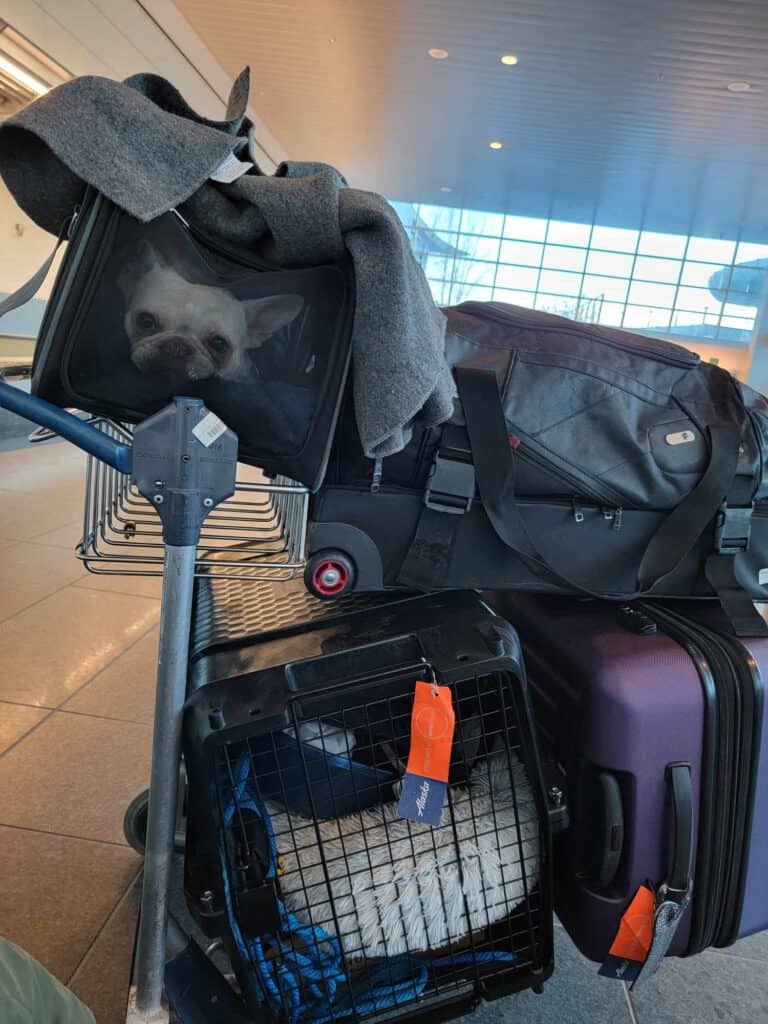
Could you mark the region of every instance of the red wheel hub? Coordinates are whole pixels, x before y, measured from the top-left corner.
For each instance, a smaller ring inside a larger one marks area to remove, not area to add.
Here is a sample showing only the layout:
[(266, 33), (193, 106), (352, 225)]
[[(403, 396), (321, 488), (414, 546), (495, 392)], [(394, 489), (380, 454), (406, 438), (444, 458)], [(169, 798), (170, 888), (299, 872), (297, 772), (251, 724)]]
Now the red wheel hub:
[(312, 575), (313, 586), (317, 593), (327, 597), (338, 595), (345, 590), (349, 582), (349, 571), (343, 563), (333, 560), (323, 560), (315, 569)]

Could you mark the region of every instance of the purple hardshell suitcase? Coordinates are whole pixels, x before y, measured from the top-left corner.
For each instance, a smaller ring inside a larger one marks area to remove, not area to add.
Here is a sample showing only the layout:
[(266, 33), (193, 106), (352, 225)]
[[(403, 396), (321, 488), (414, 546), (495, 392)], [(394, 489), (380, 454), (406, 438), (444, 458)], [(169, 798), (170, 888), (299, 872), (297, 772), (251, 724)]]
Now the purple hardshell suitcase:
[(721, 611), (710, 602), (645, 603), (621, 607), (614, 604), (505, 592), (491, 600), (516, 628), (522, 641), (541, 739), (565, 769), (570, 828), (555, 839), (556, 911), (578, 947), (594, 961), (605, 960), (623, 915), (639, 886), (647, 882), (665, 898), (680, 901), (679, 921), (667, 950), (669, 955), (690, 955), (710, 946), (728, 946), (740, 937), (768, 928), (768, 714), (764, 709), (762, 678), (768, 677), (768, 639), (736, 639)]

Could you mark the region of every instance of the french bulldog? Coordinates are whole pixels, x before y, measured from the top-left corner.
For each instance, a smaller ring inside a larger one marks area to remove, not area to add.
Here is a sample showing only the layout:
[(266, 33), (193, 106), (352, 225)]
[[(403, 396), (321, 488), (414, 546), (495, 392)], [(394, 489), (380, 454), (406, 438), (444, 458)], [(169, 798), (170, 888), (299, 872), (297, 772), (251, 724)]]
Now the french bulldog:
[(260, 347), (280, 328), (292, 322), (304, 307), (303, 299), (299, 295), (283, 294), (258, 299), (240, 300), (224, 287), (193, 283), (172, 266), (152, 244), (144, 240), (133, 257), (127, 260), (117, 275), (117, 283), (126, 300), (124, 324), (130, 343), (132, 362), (143, 374), (167, 376), (176, 384), (186, 381), (199, 381), (214, 377), (229, 381), (243, 381), (249, 374), (248, 350)]

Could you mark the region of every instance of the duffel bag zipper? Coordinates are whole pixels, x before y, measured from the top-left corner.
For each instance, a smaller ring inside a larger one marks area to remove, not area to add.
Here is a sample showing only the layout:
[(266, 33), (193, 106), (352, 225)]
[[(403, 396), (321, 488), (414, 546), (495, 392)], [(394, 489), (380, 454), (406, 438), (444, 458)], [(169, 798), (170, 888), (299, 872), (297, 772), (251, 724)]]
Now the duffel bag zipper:
[[(498, 304), (491, 303), (486, 306), (485, 315), (496, 322), (511, 323), (518, 327), (528, 327), (540, 332), (574, 335), (622, 351), (638, 355), (643, 355), (671, 365), (690, 369), (696, 366), (700, 361), (694, 353), (684, 356), (678, 356), (655, 343), (645, 346), (622, 343), (575, 328), (561, 327), (549, 327), (528, 322), (510, 315), (504, 310), (498, 308)], [(668, 342), (670, 348), (681, 348)]]
[(603, 487), (592, 478), (587, 479), (565, 469), (556, 461), (550, 458), (537, 446), (535, 441), (515, 426), (510, 436), (510, 447), (513, 452), (513, 457), (522, 458), (532, 464), (543, 468), (566, 484), (573, 497), (583, 496), (594, 501), (596, 504), (614, 507), (617, 503), (618, 494), (607, 485)]
[[(623, 518), (623, 508), (612, 506), (599, 506), (601, 512), (605, 521), (610, 524), (615, 531), (621, 529)], [(572, 498), (570, 502), (572, 513), (574, 520), (577, 524), (583, 523), (585, 518), (584, 511), (585, 507), (591, 511), (596, 511), (598, 507), (593, 504), (583, 505), (576, 499)], [(558, 503), (556, 499), (554, 503)]]
[[(587, 513), (598, 513), (612, 529), (617, 530), (622, 528), (624, 508), (589, 499), (583, 501), (578, 498), (557, 498), (549, 496), (527, 496), (518, 498), (518, 503), (524, 506), (533, 505), (548, 505), (569, 508), (576, 524), (584, 523)], [(370, 485), (366, 488), (356, 484), (333, 484), (331, 489), (355, 493), (374, 493), (383, 495), (392, 494), (413, 495), (413, 489), (402, 485), (379, 485), (375, 492)]]

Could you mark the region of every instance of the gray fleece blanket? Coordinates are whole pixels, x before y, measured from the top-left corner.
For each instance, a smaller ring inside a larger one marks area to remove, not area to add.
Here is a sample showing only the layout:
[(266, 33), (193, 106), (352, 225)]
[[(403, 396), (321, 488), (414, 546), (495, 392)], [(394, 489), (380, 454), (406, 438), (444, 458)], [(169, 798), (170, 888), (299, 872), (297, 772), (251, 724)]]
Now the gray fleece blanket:
[(348, 187), (339, 172), (325, 164), (285, 162), (269, 177), (256, 166), (230, 184), (209, 179), (231, 153), (246, 161), (251, 124), (246, 116), (249, 78), (247, 68), (234, 83), (224, 121), (212, 121), (196, 115), (173, 86), (160, 76), (141, 74), (122, 83), (89, 75), (61, 85), (0, 125), (0, 174), (21, 207), (38, 225), (57, 235), (88, 183), (143, 223), (175, 207), (188, 212), (216, 236), (256, 253), (264, 253), (286, 267), (338, 261), (347, 252), (353, 261), (356, 281), (356, 306), (352, 336), (355, 412), (365, 454), (377, 458), (398, 452), (410, 439), (412, 421), (419, 416), (429, 425), (445, 421), (452, 412), (454, 385), (444, 354), (445, 319), (435, 304), (397, 215), (381, 196)]

